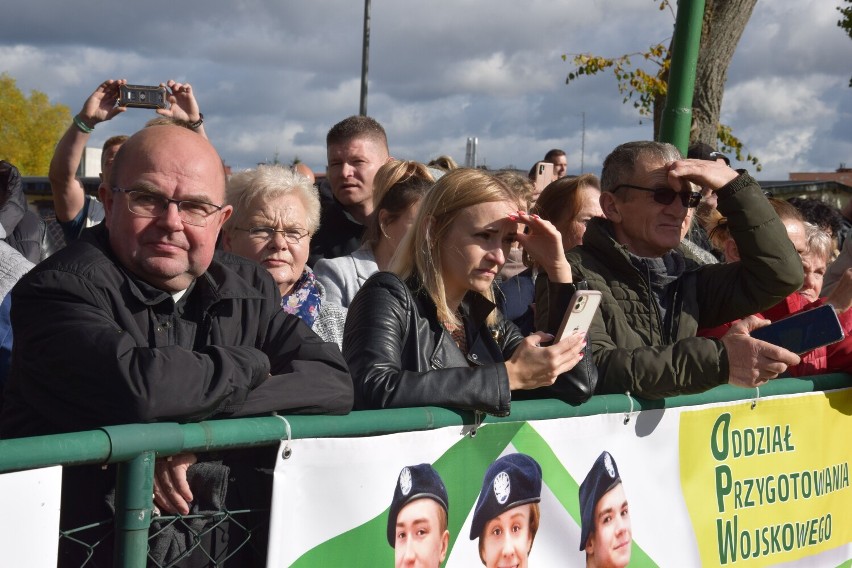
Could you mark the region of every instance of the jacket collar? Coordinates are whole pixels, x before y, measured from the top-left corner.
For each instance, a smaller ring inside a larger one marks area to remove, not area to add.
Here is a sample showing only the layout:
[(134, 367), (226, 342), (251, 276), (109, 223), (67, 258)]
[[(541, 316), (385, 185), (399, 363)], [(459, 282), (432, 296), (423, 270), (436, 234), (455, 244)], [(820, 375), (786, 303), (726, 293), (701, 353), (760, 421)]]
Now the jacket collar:
[[(192, 292), (201, 293), (205, 308), (223, 299), (232, 298), (261, 298), (261, 293), (229, 267), (228, 261), (232, 255), (217, 250), (209, 267), (201, 276), (193, 281), (182, 299), (187, 299)], [(127, 278), (130, 292), (138, 300), (146, 305), (153, 306), (173, 297), (170, 293), (155, 287), (128, 271), (118, 260), (109, 245), (108, 230), (103, 222), (84, 232), (84, 238), (89, 238)]]

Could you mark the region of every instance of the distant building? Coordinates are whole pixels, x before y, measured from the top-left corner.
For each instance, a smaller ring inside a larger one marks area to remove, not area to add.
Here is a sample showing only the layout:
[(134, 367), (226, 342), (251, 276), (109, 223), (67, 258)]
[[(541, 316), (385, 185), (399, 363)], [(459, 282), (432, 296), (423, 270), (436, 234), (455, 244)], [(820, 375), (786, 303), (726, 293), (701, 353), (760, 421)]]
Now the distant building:
[(841, 164), (839, 168), (833, 172), (794, 172), (789, 174), (790, 181), (834, 181), (852, 187), (852, 168), (845, 167), (845, 164)]
[(77, 177), (83, 178), (88, 177), (98, 178), (101, 171), (101, 166), (102, 148), (87, 146), (84, 150), (77, 172)]
[(816, 198), (841, 209), (852, 197), (852, 168), (846, 168), (843, 163), (835, 172), (794, 172), (789, 174), (789, 180), (779, 181), (763, 181), (759, 182), (764, 191), (771, 192), (776, 198), (787, 199), (793, 197)]

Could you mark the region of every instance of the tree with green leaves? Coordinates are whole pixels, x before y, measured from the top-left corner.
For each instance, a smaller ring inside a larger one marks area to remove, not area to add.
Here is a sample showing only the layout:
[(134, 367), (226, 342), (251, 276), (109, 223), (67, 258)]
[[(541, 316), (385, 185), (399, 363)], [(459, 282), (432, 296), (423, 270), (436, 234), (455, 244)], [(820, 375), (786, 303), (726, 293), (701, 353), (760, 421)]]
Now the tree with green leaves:
[[(757, 0), (706, 0), (692, 109), (693, 121), (689, 142), (704, 142), (727, 152), (734, 153), (738, 160), (751, 162), (760, 170), (759, 159), (748, 152), (743, 142), (734, 135), (731, 127), (720, 123), (719, 119), (728, 67)], [(570, 84), (581, 77), (611, 70), (617, 81), (619, 90), (624, 96), (624, 102), (632, 101), (641, 116), (653, 116), (654, 138), (658, 138), (662, 113), (665, 106), (672, 45), (670, 37), (650, 46), (647, 50), (629, 53), (614, 57), (605, 57), (586, 53), (563, 55), (563, 60), (570, 58), (576, 67), (567, 75), (566, 83)], [(668, 12), (674, 21), (674, 8), (669, 0), (656, 0), (660, 11)]]
[[(842, 28), (852, 39), (852, 0), (843, 0), (848, 6), (838, 6), (837, 9), (841, 14), (841, 19), (837, 23), (838, 27)], [(852, 80), (851, 78), (849, 86), (852, 87)]]
[(15, 79), (5, 72), (0, 75), (0, 158), (14, 164), (22, 175), (39, 176), (46, 176), (55, 146), (71, 119), (71, 110), (66, 106), (58, 103), (51, 104), (46, 94), (32, 89), (28, 97), (17, 87)]

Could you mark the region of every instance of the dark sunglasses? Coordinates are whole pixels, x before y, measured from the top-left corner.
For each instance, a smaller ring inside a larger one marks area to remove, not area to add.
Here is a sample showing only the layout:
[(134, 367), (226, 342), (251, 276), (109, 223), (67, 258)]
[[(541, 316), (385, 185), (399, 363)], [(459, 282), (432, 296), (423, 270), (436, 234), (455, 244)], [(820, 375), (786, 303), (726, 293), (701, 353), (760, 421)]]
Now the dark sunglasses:
[(623, 187), (625, 187), (653, 193), (653, 198), (655, 202), (665, 205), (673, 203), (676, 198), (679, 197), (683, 206), (687, 208), (696, 208), (702, 198), (700, 192), (689, 192), (685, 191), (677, 192), (668, 187), (664, 188), (648, 188), (627, 184), (620, 184), (611, 191), (614, 193)]

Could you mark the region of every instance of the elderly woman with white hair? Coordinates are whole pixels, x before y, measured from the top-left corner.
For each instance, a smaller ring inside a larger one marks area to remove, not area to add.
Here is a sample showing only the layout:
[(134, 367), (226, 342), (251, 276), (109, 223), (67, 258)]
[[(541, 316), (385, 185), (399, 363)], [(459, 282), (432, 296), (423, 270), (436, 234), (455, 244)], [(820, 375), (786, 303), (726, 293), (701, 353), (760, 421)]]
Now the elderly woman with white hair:
[(232, 174), (228, 183), (226, 200), (235, 210), (223, 228), (223, 245), (226, 250), (259, 262), (269, 271), (279, 288), (282, 298), (282, 309), (300, 318), (323, 339), (341, 346), (346, 311), (340, 306), (325, 300), (324, 288), (306, 264), (310, 248), (310, 240), (319, 227), (320, 207), (318, 191), (307, 177), (278, 165), (261, 165), (256, 168)]

